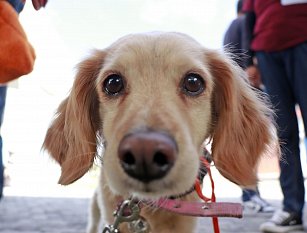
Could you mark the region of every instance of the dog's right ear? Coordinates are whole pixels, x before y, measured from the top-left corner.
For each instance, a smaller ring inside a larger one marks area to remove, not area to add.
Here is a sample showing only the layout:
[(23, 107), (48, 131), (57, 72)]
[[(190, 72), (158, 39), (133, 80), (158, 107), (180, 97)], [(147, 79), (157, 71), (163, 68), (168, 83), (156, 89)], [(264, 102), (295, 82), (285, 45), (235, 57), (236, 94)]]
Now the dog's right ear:
[(61, 166), (61, 176), (59, 180), (60, 184), (66, 185), (71, 183), (78, 179), (88, 171), (92, 165), (96, 154), (97, 146), (97, 133), (99, 129), (100, 122), (98, 96), (96, 90), (96, 79), (102, 67), (105, 55), (105, 51), (96, 51), (91, 57), (79, 64), (78, 68), (78, 72), (69, 96), (62, 102), (58, 108), (55, 118), (48, 130), (44, 141), (43, 146), (50, 154)]
[(248, 83), (244, 72), (228, 58), (223, 55), (216, 52), (211, 52), (208, 57), (211, 71), (215, 79), (215, 87), (213, 101), (214, 111), (213, 109), (214, 125), (212, 135), (212, 155), (216, 166), (223, 176), (236, 183), (245, 186), (251, 186), (257, 184), (257, 176), (256, 171), (259, 160), (263, 154), (271, 154), (271, 152), (278, 142), (273, 118), (274, 114), (268, 102), (263, 96), (255, 92)]

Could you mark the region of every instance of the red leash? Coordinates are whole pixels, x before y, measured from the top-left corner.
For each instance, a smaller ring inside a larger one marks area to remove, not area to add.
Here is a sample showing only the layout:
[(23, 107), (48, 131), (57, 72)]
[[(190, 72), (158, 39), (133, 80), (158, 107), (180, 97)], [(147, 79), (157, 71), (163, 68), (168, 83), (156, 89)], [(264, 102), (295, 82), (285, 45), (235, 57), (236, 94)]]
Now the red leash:
[[(203, 195), (201, 187), (200, 181), (197, 179), (195, 183), (195, 189), (199, 197), (206, 202), (212, 201), (210, 202), (215, 203), (216, 201), (216, 199), (214, 189), (214, 183), (212, 175), (210, 168), (210, 165), (207, 160), (203, 157), (201, 157), (201, 161), (207, 170), (207, 172), (209, 175), (210, 180), (212, 189), (211, 198), (208, 198)], [(215, 233), (220, 233), (218, 218), (216, 217), (212, 217), (213, 227)]]

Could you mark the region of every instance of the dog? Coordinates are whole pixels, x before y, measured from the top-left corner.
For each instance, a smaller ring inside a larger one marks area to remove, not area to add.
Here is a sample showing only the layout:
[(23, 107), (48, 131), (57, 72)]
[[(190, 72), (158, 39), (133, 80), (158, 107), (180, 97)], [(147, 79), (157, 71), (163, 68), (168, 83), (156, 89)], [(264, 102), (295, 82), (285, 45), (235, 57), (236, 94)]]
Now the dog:
[[(267, 153), (275, 139), (271, 116), (273, 112), (263, 97), (255, 92), (248, 82), (245, 74), (226, 53), (204, 47), (190, 36), (174, 32), (154, 32), (150, 33), (126, 35), (118, 40), (104, 50), (95, 50), (91, 56), (79, 64), (75, 80), (70, 94), (60, 105), (53, 121), (47, 132), (43, 146), (61, 166), (60, 184), (67, 185), (79, 179), (91, 168), (98, 151), (103, 148), (101, 175), (98, 187), (92, 202), (88, 232), (97, 233), (102, 212), (106, 222), (110, 224), (114, 221), (113, 212), (117, 207), (119, 201), (132, 197), (138, 200), (149, 200), (153, 202), (162, 198), (176, 198), (188, 201), (195, 201), (199, 199), (194, 191), (188, 192), (194, 184), (200, 168), (204, 142), (210, 141), (212, 148), (212, 158), (216, 167), (222, 175), (234, 183), (244, 186), (254, 185), (257, 181), (256, 166), (261, 155)], [(163, 210), (148, 207), (141, 209), (141, 216), (148, 224), (152, 233), (186, 233), (195, 231), (195, 218), (170, 213)], [(120, 232), (125, 233), (130, 232), (125, 222), (119, 226)]]

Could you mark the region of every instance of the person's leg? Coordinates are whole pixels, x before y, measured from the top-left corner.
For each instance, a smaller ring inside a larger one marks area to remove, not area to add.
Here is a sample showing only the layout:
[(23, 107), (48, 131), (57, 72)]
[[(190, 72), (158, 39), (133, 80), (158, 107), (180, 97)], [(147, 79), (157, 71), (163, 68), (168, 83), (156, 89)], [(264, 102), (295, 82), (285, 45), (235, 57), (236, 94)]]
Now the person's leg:
[[(306, 64), (307, 54), (307, 43), (304, 43), (297, 46), (286, 51), (285, 52), (284, 56), (286, 60), (286, 64), (288, 75), (291, 79), (291, 82), (296, 101), (299, 104), (304, 125), (305, 129), (305, 136), (307, 131), (307, 94), (306, 90), (307, 84), (307, 68)], [(295, 196), (296, 202), (294, 207), (296, 211), (300, 211), (301, 215), (304, 206), (305, 200), (305, 193), (304, 180), (301, 163), (300, 154), (294, 157), (296, 163), (294, 168), (290, 169), (295, 172), (296, 177), (295, 181), (296, 189)]]
[(295, 70), (294, 70), (296, 78), (295, 94), (296, 94), (302, 117), (304, 125), (305, 134), (305, 138), (304, 143), (305, 141), (306, 153), (307, 151), (307, 94), (306, 90), (307, 84), (307, 68), (306, 64), (307, 54), (307, 42), (306, 42), (294, 48), (294, 53), (296, 57), (294, 67), (295, 65)]
[(4, 168), (2, 154), (2, 146), (3, 148), (2, 138), (0, 134), (0, 201), (3, 195), (4, 181)]
[[(2, 122), (3, 120), (4, 110), (6, 98), (7, 87), (5, 86), (0, 86), (0, 130), (1, 128)], [(2, 143), (3, 145), (1, 133), (0, 134), (0, 200), (1, 198), (3, 193), (4, 179), (4, 169), (3, 165), (2, 150)]]
[(258, 194), (256, 187), (255, 189), (242, 189), (242, 200), (243, 202), (250, 201), (251, 197)]
[(242, 198), (244, 210), (245, 213), (257, 213), (259, 212), (264, 213), (268, 213), (276, 211), (274, 210), (276, 209), (263, 199), (261, 197), (257, 186), (256, 185), (254, 189), (242, 189)]
[(301, 193), (302, 191), (304, 194), (304, 184), (302, 178), (302, 173), (300, 160), (299, 139), (298, 126), (295, 108), (296, 101), (293, 89), (294, 84), (292, 77), (289, 77), (289, 68), (285, 61), (285, 53), (258, 53), (257, 56), (262, 77), (273, 105), (276, 109), (276, 118), (278, 129), (278, 134), (281, 144), (282, 154), (282, 158), (280, 161), (280, 167), (281, 171), (280, 178), (280, 182), (284, 197), (283, 205), (285, 210), (289, 212), (295, 212), (301, 216), (302, 212)]

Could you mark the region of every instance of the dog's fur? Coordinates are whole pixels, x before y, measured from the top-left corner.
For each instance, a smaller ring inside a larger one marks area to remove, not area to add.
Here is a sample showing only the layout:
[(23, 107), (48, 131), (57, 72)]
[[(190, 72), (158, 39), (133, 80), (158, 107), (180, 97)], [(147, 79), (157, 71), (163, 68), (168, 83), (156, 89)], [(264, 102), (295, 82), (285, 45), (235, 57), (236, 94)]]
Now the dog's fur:
[[(193, 186), (199, 170), (203, 144), (206, 139), (212, 140), (212, 155), (215, 166), (226, 178), (240, 185), (254, 185), (257, 181), (255, 173), (257, 162), (260, 156), (265, 153), (273, 140), (274, 134), (270, 117), (272, 113), (265, 103), (247, 83), (244, 72), (227, 57), (224, 53), (204, 48), (197, 42), (186, 35), (178, 33), (150, 33), (146, 34), (129, 35), (120, 39), (105, 50), (95, 51), (93, 55), (79, 64), (77, 75), (70, 94), (59, 107), (55, 118), (47, 133), (44, 146), (55, 160), (61, 165), (62, 171), (59, 183), (65, 185), (72, 183), (81, 177), (91, 168), (99, 146), (104, 145), (103, 162), (100, 182), (92, 204), (92, 218), (89, 231), (96, 232), (100, 217), (99, 212), (104, 211), (107, 222), (113, 223), (112, 213), (118, 204), (118, 200), (133, 196), (139, 199), (150, 199), (154, 200), (164, 197), (175, 196), (184, 193)], [(120, 164), (118, 154), (119, 143), (125, 136), (137, 131), (146, 132), (148, 129), (168, 134), (176, 142), (177, 148), (176, 162), (166, 176), (146, 183), (137, 180), (127, 175)], [(195, 219), (168, 213), (161, 210), (152, 211), (146, 208), (141, 212), (150, 225), (153, 233), (168, 233), (173, 232), (182, 233), (193, 232)], [(196, 73), (204, 79), (205, 87), (203, 92), (195, 96), (189, 96), (182, 89), (182, 80), (189, 73)], [(115, 73), (121, 75), (125, 81), (125, 91), (116, 97), (107, 95), (102, 86), (108, 76)], [(196, 194), (192, 193), (182, 198), (188, 200), (196, 200)], [(120, 232), (128, 232), (124, 223)]]

